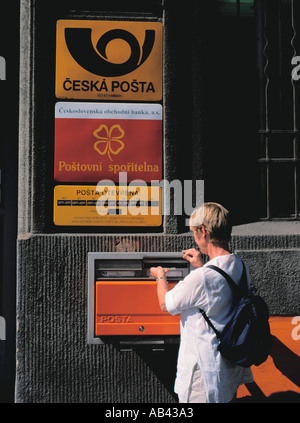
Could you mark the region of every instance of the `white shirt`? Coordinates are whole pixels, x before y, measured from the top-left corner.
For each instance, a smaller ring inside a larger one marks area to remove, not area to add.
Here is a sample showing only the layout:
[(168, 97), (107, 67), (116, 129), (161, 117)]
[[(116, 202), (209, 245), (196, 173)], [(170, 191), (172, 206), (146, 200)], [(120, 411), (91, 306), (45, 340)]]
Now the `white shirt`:
[(166, 294), (165, 302), (168, 312), (173, 315), (181, 313), (180, 326), (181, 336), (175, 385), (175, 391), (182, 402), (187, 402), (193, 371), (198, 362), (205, 384), (208, 403), (225, 403), (231, 401), (235, 394), (239, 385), (253, 381), (252, 371), (233, 364), (223, 358), (218, 350), (218, 341), (215, 334), (199, 312), (199, 307), (204, 310), (217, 330), (221, 331), (230, 319), (232, 311), (232, 291), (226, 280), (217, 271), (207, 268), (207, 265), (212, 264), (224, 270), (236, 283), (240, 280), (243, 270), (241, 259), (235, 254), (216, 257), (200, 268), (193, 270), (189, 275)]

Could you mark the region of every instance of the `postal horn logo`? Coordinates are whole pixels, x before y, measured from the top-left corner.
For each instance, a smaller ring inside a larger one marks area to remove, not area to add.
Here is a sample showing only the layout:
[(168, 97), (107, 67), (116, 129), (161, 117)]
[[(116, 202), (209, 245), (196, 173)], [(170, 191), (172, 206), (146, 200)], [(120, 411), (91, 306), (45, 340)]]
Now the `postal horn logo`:
[[(92, 42), (92, 28), (65, 28), (65, 40), (70, 53), (75, 61), (84, 69), (94, 74), (104, 77), (117, 77), (125, 75), (139, 68), (148, 58), (153, 48), (155, 39), (155, 30), (145, 30), (145, 38), (142, 48), (136, 37), (131, 33), (122, 29), (117, 29), (109, 30), (100, 37), (96, 45), (96, 50)], [(130, 46), (131, 52), (130, 57), (123, 63), (113, 63), (109, 61), (106, 55), (106, 48), (109, 43), (117, 39), (124, 40)]]

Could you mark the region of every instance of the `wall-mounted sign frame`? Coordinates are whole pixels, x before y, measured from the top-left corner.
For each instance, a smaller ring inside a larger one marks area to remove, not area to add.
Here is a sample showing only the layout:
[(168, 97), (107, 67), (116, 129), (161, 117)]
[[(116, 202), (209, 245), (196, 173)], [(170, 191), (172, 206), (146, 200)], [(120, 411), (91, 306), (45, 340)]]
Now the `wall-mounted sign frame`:
[(76, 20), (58, 20), (57, 25), (56, 62), (56, 98), (77, 99), (89, 99), (123, 101), (162, 101), (162, 76), (163, 28), (162, 23), (158, 22), (114, 21)]

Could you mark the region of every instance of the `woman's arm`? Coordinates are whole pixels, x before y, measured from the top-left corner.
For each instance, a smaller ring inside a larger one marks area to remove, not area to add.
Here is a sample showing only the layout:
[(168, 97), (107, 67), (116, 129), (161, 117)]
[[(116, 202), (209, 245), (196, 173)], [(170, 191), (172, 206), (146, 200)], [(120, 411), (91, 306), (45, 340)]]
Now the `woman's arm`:
[[(166, 276), (168, 269), (164, 269), (161, 267), (150, 268), (150, 273), (157, 281), (157, 294), (159, 303), (161, 310), (166, 311), (173, 315), (177, 314), (184, 310), (194, 307), (200, 307), (204, 308), (206, 303), (206, 297), (203, 288), (203, 274), (197, 270), (193, 271), (188, 275), (173, 288), (169, 292)], [(194, 264), (198, 264), (198, 267), (202, 267), (203, 263), (199, 254), (192, 254), (195, 252), (190, 250), (187, 252), (190, 259), (193, 259), (189, 256), (195, 257)]]
[(168, 283), (166, 278), (166, 274), (168, 270), (169, 269), (164, 269), (160, 266), (156, 268), (151, 268), (150, 271), (151, 275), (156, 279), (157, 283), (157, 293), (159, 305), (162, 311), (167, 311), (165, 303), (165, 298), (166, 294), (168, 291)]

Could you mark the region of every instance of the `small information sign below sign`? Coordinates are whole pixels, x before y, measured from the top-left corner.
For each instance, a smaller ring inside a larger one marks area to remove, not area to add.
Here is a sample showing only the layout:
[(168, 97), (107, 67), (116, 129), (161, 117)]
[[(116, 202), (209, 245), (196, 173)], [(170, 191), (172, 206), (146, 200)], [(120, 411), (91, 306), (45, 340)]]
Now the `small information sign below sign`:
[(56, 186), (54, 190), (54, 224), (60, 226), (118, 226), (159, 227), (162, 223), (162, 195), (161, 188), (156, 186), (117, 186), (100, 185), (96, 186)]

